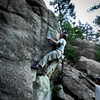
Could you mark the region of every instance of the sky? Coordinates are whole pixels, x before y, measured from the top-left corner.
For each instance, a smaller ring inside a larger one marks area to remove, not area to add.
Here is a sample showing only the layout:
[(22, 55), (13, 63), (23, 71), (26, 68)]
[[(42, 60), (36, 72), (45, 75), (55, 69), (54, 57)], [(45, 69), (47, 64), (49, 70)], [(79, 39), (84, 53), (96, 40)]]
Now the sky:
[[(84, 25), (86, 22), (93, 26), (93, 24), (94, 26), (93, 21), (96, 17), (97, 16), (99, 15), (100, 17), (100, 9), (92, 11), (93, 12), (87, 12), (87, 10), (93, 6), (93, 5), (98, 4), (100, 3), (100, 0), (71, 0), (73, 4), (74, 3), (75, 4), (75, 8), (77, 19), (78, 20), (80, 20)], [(49, 9), (53, 11), (54, 11), (54, 10), (53, 6), (50, 6), (49, 3), (51, 1), (55, 1), (53, 0), (44, 0), (44, 1), (46, 4), (48, 8)], [(97, 29), (100, 27), (96, 27)]]

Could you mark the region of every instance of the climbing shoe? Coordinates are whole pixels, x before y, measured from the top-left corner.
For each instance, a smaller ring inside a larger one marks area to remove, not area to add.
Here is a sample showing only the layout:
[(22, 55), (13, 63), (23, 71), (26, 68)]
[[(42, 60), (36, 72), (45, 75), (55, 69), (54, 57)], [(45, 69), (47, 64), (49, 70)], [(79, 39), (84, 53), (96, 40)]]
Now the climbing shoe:
[(44, 76), (44, 73), (37, 73), (37, 76)]
[(35, 69), (37, 70), (41, 67), (37, 66), (31, 66), (32, 69)]

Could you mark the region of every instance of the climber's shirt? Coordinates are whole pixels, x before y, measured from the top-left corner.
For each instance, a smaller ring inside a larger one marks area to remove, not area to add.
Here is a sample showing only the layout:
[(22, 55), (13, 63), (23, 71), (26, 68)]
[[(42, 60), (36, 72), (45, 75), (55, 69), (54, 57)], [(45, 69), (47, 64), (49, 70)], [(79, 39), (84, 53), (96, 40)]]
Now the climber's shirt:
[(100, 100), (100, 86), (98, 85), (96, 85), (95, 96), (95, 100)]
[(61, 51), (63, 55), (64, 51), (64, 49), (66, 44), (66, 40), (62, 38), (57, 41), (61, 44), (57, 46), (56, 49)]

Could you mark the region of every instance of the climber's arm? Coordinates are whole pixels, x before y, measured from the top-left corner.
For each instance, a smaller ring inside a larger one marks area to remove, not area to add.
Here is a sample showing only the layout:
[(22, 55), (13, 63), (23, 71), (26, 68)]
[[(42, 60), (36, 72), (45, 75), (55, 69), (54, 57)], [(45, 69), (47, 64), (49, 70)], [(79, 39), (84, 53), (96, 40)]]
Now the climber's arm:
[(54, 44), (59, 45), (59, 42), (50, 37), (47, 37), (47, 39), (48, 39), (54, 43)]

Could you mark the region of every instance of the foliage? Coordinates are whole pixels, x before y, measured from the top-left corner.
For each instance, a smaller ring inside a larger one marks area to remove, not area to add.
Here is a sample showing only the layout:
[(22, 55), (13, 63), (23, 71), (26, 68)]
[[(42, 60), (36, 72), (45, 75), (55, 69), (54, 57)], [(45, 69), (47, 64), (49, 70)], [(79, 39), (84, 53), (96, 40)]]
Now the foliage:
[[(73, 62), (76, 63), (78, 62), (78, 55), (74, 49), (69, 45), (73, 42), (74, 42), (75, 39), (78, 38), (78, 37), (83, 39), (83, 38), (87, 40), (97, 41), (97, 33), (94, 33), (93, 29), (90, 24), (86, 23), (87, 24), (81, 24), (83, 23), (79, 22), (79, 25), (73, 27), (74, 24), (75, 26), (75, 22), (73, 22), (73, 19), (77, 18), (76, 17), (75, 10), (74, 12), (75, 7), (73, 3), (71, 3), (71, 0), (55, 0), (52, 2), (49, 3), (54, 6), (55, 9), (55, 13), (58, 15), (59, 23), (63, 33), (68, 34), (67, 42), (67, 46), (65, 48), (65, 56)], [(98, 9), (99, 7), (99, 5), (96, 5), (90, 9), (91, 11), (95, 9)], [(95, 23), (99, 24), (98, 23), (100, 22), (99, 17), (95, 20)]]
[(100, 45), (99, 47), (96, 51), (97, 60), (100, 62)]
[[(100, 16), (96, 16), (96, 20), (95, 18), (94, 21), (93, 21), (95, 25), (99, 26), (100, 28)], [(91, 7), (89, 11), (93, 11), (99, 9), (100, 9), (100, 3), (97, 5), (93, 5), (95, 6)], [(96, 39), (95, 42), (99, 41), (98, 37), (100, 36), (100, 30), (98, 28), (98, 31), (96, 35)]]
[(69, 59), (74, 63), (77, 63), (78, 61), (78, 56), (74, 49), (69, 46), (75, 39), (75, 38), (80, 37), (81, 39), (82, 35), (81, 31), (79, 31), (78, 27), (72, 27), (71, 23), (72, 25), (73, 23), (72, 19), (75, 19), (76, 18), (74, 8), (75, 10), (75, 6), (71, 3), (71, 0), (54, 0), (54, 1), (50, 3), (50, 4), (54, 6), (55, 10), (55, 13), (57, 13), (60, 25), (61, 28), (63, 33), (68, 34), (67, 42), (67, 46), (65, 48), (65, 56)]
[(70, 23), (66, 21), (66, 22), (63, 23), (61, 27), (62, 27), (62, 32), (66, 34), (71, 34), (72, 32), (72, 27)]
[(88, 11), (91, 11), (96, 10), (100, 8), (100, 3), (97, 5), (95, 5), (91, 7)]
[[(58, 86), (54, 86), (52, 93), (52, 100), (54, 100), (58, 99), (58, 95), (57, 95), (60, 89)], [(59, 98), (59, 100), (60, 100), (60, 99)]]
[(68, 22), (64, 22), (62, 26), (62, 29), (63, 33), (67, 34), (73, 37), (78, 38), (76, 37), (82, 38), (83, 37), (82, 33), (78, 27), (76, 26), (71, 27), (73, 26)]
[(99, 26), (100, 26), (100, 16), (97, 16), (95, 20), (94, 21), (95, 24)]
[(75, 10), (74, 12), (75, 7), (71, 2), (71, 0), (55, 0), (52, 2), (50, 2), (50, 5), (53, 5), (55, 9), (55, 13), (57, 13), (59, 19), (60, 25), (61, 26), (62, 26), (64, 22), (68, 21), (70, 17), (75, 19)]
[(73, 48), (70, 46), (72, 42), (73, 43), (75, 40), (75, 39), (79, 37), (79, 38), (83, 38), (83, 36), (78, 27), (72, 27), (70, 23), (66, 22), (64, 22), (62, 26), (62, 31), (63, 29), (64, 33), (69, 34), (66, 41), (67, 41), (67, 44), (65, 48), (65, 53), (64, 54), (66, 58), (70, 60), (70, 61), (74, 63), (78, 63), (79, 59), (79, 57), (77, 53), (74, 49), (75, 48)]
[(77, 62), (78, 64), (79, 58), (79, 57), (76, 51), (68, 44), (67, 44), (65, 48), (65, 57), (71, 61), (72, 62), (76, 64)]
[(70, 23), (68, 22), (64, 22), (62, 26), (62, 29), (63, 33), (68, 34), (67, 42), (70, 43), (74, 41), (76, 37), (77, 38), (83, 38), (82, 32), (80, 30), (77, 26), (72, 27)]
[[(95, 5), (91, 7), (88, 11), (93, 11), (99, 9), (100, 9), (100, 3), (97, 5)], [(96, 19), (94, 21), (95, 25), (96, 25), (100, 26), (100, 16), (96, 16)], [(100, 61), (100, 45), (99, 47), (96, 51), (97, 60)], [(99, 37), (100, 31), (99, 29), (98, 32), (96, 35), (96, 37), (97, 38)], [(96, 40), (97, 42), (98, 40), (97, 39)]]
[(77, 26), (82, 34), (83, 34), (85, 40), (89, 40), (94, 41), (94, 42), (98, 40), (97, 37), (98, 39), (97, 35), (97, 34), (98, 33), (94, 32), (93, 27), (89, 24), (88, 23), (82, 24), (79, 20), (79, 25)]
[[(100, 9), (100, 3), (97, 5), (95, 5), (91, 7), (88, 11), (93, 11), (99, 9)], [(96, 16), (96, 19), (92, 22), (96, 23), (94, 24), (100, 27), (100, 16)], [(100, 31), (99, 29), (98, 31)]]
[(83, 35), (79, 28), (77, 26), (73, 27), (73, 29), (75, 38), (83, 38)]

